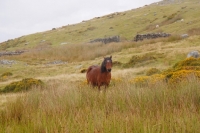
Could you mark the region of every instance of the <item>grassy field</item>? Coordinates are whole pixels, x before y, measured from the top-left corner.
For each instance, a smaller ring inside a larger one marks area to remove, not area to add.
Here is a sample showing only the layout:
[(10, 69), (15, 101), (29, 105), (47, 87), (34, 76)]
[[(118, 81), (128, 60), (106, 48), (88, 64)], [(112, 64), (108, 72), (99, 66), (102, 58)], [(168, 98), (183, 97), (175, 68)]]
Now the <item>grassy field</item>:
[[(169, 86), (164, 83), (160, 83), (155, 86), (148, 86), (140, 88), (136, 87), (125, 79), (121, 79), (121, 82), (116, 82), (114, 86), (113, 83), (106, 92), (102, 91), (100, 94), (97, 89), (95, 90), (84, 85), (75, 83), (71, 83), (64, 81), (51, 80), (46, 88), (35, 88), (28, 93), (20, 93), (16, 99), (10, 98), (6, 99), (9, 101), (0, 114), (0, 124), (1, 132), (28, 132), (32, 133), (53, 132), (51, 133), (59, 132), (63, 133), (70, 132), (104, 132), (102, 133), (131, 132), (151, 133), (158, 132), (190, 132), (197, 133), (200, 129), (200, 125), (199, 121), (200, 115), (199, 109), (200, 105), (200, 92), (199, 87), (200, 83), (192, 77), (191, 82), (184, 82), (176, 86)], [(4, 97), (10, 97), (14, 94), (8, 94)]]
[[(7, 41), (0, 44), (1, 51), (6, 51), (25, 50), (26, 52), (20, 55), (14, 56), (1, 56), (0, 60), (15, 61), (13, 64), (0, 64), (0, 90), (11, 83), (27, 78), (33, 78), (42, 80), (46, 86), (40, 87), (33, 87), (29, 92), (5, 93), (0, 93), (0, 133), (14, 133), (18, 132), (43, 133), (75, 133), (84, 132), (88, 133), (92, 132), (111, 133), (125, 132), (146, 133), (168, 132), (189, 133), (187, 132), (198, 133), (200, 129), (200, 102), (199, 77), (191, 74), (185, 77), (186, 79), (171, 85), (167, 80), (161, 80), (163, 75), (149, 76), (152, 70), (158, 70), (161, 74), (165, 72), (168, 76), (174, 76), (167, 72), (174, 68), (176, 63), (185, 60), (189, 52), (195, 50), (199, 51), (200, 47), (200, 20), (199, 15), (200, 9), (198, 0), (185, 0), (181, 3), (176, 2), (173, 4), (153, 4), (136, 9), (86, 20), (80, 23), (72, 25), (68, 25), (52, 30), (25, 36)], [(80, 72), (86, 69), (91, 65), (100, 65), (104, 57), (112, 55), (113, 63), (112, 76), (111, 83), (108, 90), (99, 92), (97, 88), (91, 88), (86, 83), (85, 73)], [(168, 38), (162, 38), (137, 42), (131, 41), (137, 33), (151, 33), (154, 32), (163, 32), (173, 34)], [(123, 41), (116, 43), (102, 44), (100, 43), (87, 43), (92, 39), (107, 37), (119, 34)], [(193, 72), (200, 73), (198, 63), (194, 63), (195, 67), (188, 67), (179, 73), (175, 70), (177, 75), (181, 73), (186, 73), (187, 68)], [(139, 84), (135, 84), (135, 79), (143, 81), (150, 76), (154, 82), (147, 82)], [(182, 38), (179, 36), (186, 33), (190, 36), (187, 38)], [(154, 27), (159, 24), (159, 28)], [(10, 76), (5, 74), (10, 72)], [(57, 64), (53, 62), (62, 62)]]

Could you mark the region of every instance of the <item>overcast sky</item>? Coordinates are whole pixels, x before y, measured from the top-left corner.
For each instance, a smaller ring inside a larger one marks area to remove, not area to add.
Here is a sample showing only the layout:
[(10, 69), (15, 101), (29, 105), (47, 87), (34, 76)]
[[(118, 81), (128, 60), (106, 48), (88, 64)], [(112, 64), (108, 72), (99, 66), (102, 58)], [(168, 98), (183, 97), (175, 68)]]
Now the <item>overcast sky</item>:
[(0, 3), (0, 42), (6, 41), (9, 39), (13, 39), (25, 35), (43, 31), (50, 30), (53, 28), (61, 27), (69, 24), (73, 24), (81, 22), (83, 20), (88, 20), (97, 17), (116, 12), (124, 11), (144, 6), (145, 5), (160, 1), (161, 0), (1, 0)]

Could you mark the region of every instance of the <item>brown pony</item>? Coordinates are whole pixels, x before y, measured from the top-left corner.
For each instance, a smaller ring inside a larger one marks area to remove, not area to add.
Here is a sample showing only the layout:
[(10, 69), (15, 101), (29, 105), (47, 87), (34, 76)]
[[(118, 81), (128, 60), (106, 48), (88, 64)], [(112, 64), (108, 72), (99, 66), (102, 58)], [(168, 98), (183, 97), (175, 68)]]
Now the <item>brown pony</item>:
[(88, 84), (91, 84), (93, 87), (98, 86), (99, 91), (100, 89), (100, 87), (104, 85), (105, 85), (105, 88), (108, 87), (109, 84), (111, 79), (112, 62), (112, 56), (108, 57), (105, 58), (104, 56), (104, 59), (101, 65), (102, 66), (94, 66), (94, 65), (89, 67), (87, 70), (86, 76)]

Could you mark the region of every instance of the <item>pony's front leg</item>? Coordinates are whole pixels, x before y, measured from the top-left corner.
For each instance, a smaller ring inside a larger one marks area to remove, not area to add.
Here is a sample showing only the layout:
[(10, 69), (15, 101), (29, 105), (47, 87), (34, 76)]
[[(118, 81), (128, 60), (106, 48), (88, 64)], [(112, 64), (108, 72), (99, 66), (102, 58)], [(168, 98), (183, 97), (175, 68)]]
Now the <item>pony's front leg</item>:
[(101, 84), (99, 82), (98, 84), (98, 89), (100, 92), (100, 88)]
[(109, 83), (106, 83), (105, 85), (105, 89), (107, 89), (109, 87)]

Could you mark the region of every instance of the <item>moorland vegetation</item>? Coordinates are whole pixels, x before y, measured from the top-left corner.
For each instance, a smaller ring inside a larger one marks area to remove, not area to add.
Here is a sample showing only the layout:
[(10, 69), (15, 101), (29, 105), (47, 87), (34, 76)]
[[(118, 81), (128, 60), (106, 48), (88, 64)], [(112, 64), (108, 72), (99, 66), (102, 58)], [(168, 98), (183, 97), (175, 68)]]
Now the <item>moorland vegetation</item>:
[[(200, 125), (199, 121), (200, 115), (200, 59), (191, 57), (187, 58), (188, 53), (195, 50), (199, 52), (200, 46), (200, 20), (199, 15), (200, 9), (198, 0), (191, 0), (175, 1), (171, 3), (165, 0), (160, 2), (123, 12), (110, 14), (105, 16), (95, 18), (73, 25), (69, 25), (43, 32), (24, 36), (1, 43), (0, 47), (1, 51), (24, 51), (21, 55), (1, 56), (0, 60), (11, 61), (15, 63), (0, 63), (0, 132), (6, 132), (11, 133), (22, 132), (37, 133), (44, 132), (53, 133), (58, 132), (63, 133), (70, 132), (102, 132), (106, 133), (127, 132), (145, 133), (166, 132), (190, 132), (194, 133), (200, 131)], [(89, 65), (99, 65), (102, 61), (103, 57), (112, 55), (113, 65), (111, 82), (107, 90), (99, 92), (97, 88), (93, 88), (87, 85), (85, 72)], [(159, 32), (170, 33), (171, 37), (145, 40), (137, 42), (133, 41), (135, 34), (157, 33)], [(89, 43), (92, 39), (108, 37), (115, 35), (120, 35), (120, 42), (114, 42), (106, 44), (100, 43)], [(188, 34), (188, 38), (182, 38), (181, 34)]]

